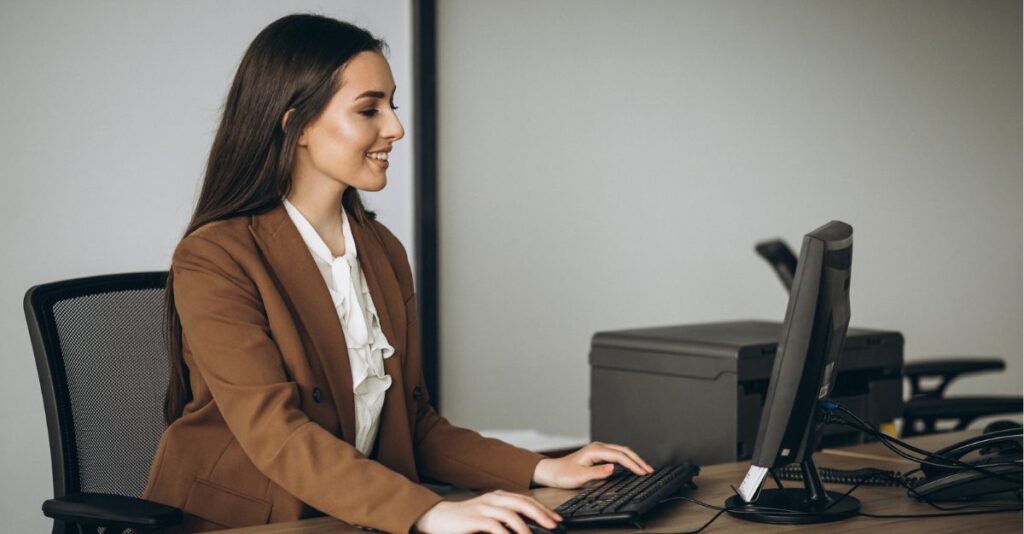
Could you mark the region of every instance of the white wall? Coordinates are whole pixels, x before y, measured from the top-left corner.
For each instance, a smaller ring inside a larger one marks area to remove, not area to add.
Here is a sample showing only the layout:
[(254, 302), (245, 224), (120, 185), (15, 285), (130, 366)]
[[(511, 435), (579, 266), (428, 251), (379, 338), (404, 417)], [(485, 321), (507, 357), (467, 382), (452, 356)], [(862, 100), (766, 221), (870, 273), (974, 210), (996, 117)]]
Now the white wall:
[(43, 532), (50, 528), (39, 507), (53, 493), (44, 412), (22, 307), (22, 297), (29, 286), (56, 280), (116, 272), (168, 269), (171, 254), (188, 221), (226, 92), (245, 48), (262, 28), (283, 14), (313, 11), (361, 25), (389, 42), (391, 64), (398, 87), (396, 99), (407, 134), (393, 154), (387, 189), (363, 197), (412, 252), (412, 73), (411, 11), (409, 2), (305, 1), (138, 2), (127, 0), (100, 2), (3, 2), (0, 6), (0, 155), (4, 193), (0, 198), (3, 228), (0, 240), (5, 257), (0, 278), (0, 332), (7, 348), (0, 364), (0, 412), (6, 430), (1, 435), (0, 532)]
[(752, 252), (755, 241), (779, 235), (798, 249), (802, 235), (833, 218), (849, 222), (855, 229), (852, 305), (854, 326), (897, 329), (905, 334), (907, 359), (946, 354), (1001, 355), (1010, 361), (1007, 373), (965, 381), (949, 393), (1022, 393), (1022, 265), (1021, 6), (1019, 2), (899, 1), (876, 2), (760, 1), (620, 2), (602, 1), (524, 2), (445, 0), (439, 6), (439, 65), (442, 396), (445, 414), (455, 422), (479, 428), (534, 428), (566, 434), (588, 434), (588, 353), (591, 334), (601, 330), (746, 318), (783, 319), (787, 296), (769, 268)]

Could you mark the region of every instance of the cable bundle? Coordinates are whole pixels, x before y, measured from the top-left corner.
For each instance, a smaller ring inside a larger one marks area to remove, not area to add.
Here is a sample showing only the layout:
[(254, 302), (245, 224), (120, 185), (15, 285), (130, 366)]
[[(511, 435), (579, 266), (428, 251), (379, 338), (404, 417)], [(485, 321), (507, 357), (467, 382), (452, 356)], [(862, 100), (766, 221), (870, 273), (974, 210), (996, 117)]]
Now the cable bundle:
[[(818, 470), (825, 482), (852, 484), (851, 488), (825, 508), (825, 510), (849, 496), (862, 485), (870, 485), (906, 488), (910, 494), (942, 513), (915, 514), (875, 514), (859, 512), (861, 516), (873, 518), (916, 518), (945, 517), (1019, 511), (1024, 509), (1019, 501), (1015, 503), (975, 503), (953, 507), (941, 506), (921, 496), (913, 489), (922, 479), (913, 476), (920, 468), (903, 473), (878, 469), (843, 470), (823, 468)], [(993, 472), (985, 468), (923, 450), (876, 430), (851, 412), (830, 399), (820, 403), (825, 412), (824, 422), (843, 424), (872, 435), (898, 456), (920, 464), (946, 469), (955, 468), (973, 470), (1006, 480), (1020, 482), (1019, 478)], [(707, 528), (725, 512), (736, 513), (787, 515), (815, 515), (814, 513), (759, 506), (752, 504), (730, 508), (713, 505), (685, 496), (676, 496), (661, 501), (684, 500), (718, 512), (697, 530), (662, 534), (698, 534)], [(787, 478), (792, 470), (799, 474), (799, 467), (794, 465), (771, 471), (776, 477), (776, 483), (780, 485), (779, 478)], [(1006, 464), (991, 464), (986, 467), (996, 467)], [(802, 474), (795, 478), (803, 480)]]

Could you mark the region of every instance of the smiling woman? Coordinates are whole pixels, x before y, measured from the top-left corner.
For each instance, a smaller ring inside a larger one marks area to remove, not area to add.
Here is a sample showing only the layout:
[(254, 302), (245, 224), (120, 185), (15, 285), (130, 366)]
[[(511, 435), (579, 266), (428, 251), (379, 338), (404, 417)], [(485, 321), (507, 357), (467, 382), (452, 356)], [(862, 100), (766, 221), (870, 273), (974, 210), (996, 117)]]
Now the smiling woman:
[[(321, 114), (303, 128), (298, 138), (288, 198), (306, 217), (336, 255), (343, 256), (345, 251), (341, 221), (336, 208), (348, 187), (364, 191), (379, 191), (387, 185), (387, 156), (393, 144), (404, 137), (404, 128), (395, 112), (398, 108), (393, 104), (395, 85), (389, 64), (383, 55), (376, 51), (363, 51), (356, 54), (340, 68), (340, 87)], [(291, 108), (282, 117), (282, 129), (286, 129), (295, 109)], [(386, 94), (379, 87), (390, 87), (390, 97), (385, 101)]]
[[(626, 447), (594, 443), (567, 457), (553, 460), (451, 424), (432, 409), (422, 373), (413, 278), (403, 244), (361, 204), (359, 191), (378, 191), (387, 185), (388, 154), (405, 133), (392, 102), (396, 88), (381, 40), (353, 25), (317, 15), (291, 15), (273, 22), (257, 36), (244, 55), (229, 92), (193, 217), (174, 253), (166, 293), (172, 376), (165, 401), (168, 426), (160, 441), (144, 497), (185, 510), (185, 530), (193, 532), (295, 520), (321, 514), (386, 531), (529, 533), (522, 515), (552, 529), (559, 516), (533, 498), (505, 491), (537, 484), (571, 488), (612, 473), (602, 462), (621, 463), (640, 475), (652, 469)], [(465, 502), (447, 502), (417, 482), (424, 476), (466, 488), (496, 490)]]
[[(343, 189), (349, 185), (363, 191), (378, 191), (386, 185), (386, 174), (379, 171), (387, 169), (387, 154), (392, 150), (392, 145), (404, 136), (404, 129), (395, 112), (398, 108), (393, 105), (395, 88), (391, 70), (385, 57), (376, 51), (364, 51), (357, 54), (342, 67), (340, 88), (334, 95), (321, 115), (305, 128), (299, 138), (292, 186), (294, 191), (327, 178)], [(282, 127), (287, 128), (287, 122), (294, 110), (289, 110), (285, 115)], [(379, 89), (362, 90), (367, 88), (388, 87), (388, 94)]]

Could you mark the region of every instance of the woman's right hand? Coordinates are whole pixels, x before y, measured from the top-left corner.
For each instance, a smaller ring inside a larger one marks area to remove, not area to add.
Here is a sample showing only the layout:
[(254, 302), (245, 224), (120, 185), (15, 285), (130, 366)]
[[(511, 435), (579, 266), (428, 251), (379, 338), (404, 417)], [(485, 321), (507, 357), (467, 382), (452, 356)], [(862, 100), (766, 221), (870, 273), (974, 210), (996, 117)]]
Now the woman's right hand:
[(500, 490), (491, 492), (465, 501), (441, 501), (422, 515), (415, 524), (417, 530), (429, 534), (456, 534), (482, 532), (494, 534), (506, 534), (511, 531), (517, 534), (531, 534), (522, 516), (526, 516), (545, 528), (552, 529), (556, 527), (556, 521), (563, 519), (559, 515), (532, 497)]

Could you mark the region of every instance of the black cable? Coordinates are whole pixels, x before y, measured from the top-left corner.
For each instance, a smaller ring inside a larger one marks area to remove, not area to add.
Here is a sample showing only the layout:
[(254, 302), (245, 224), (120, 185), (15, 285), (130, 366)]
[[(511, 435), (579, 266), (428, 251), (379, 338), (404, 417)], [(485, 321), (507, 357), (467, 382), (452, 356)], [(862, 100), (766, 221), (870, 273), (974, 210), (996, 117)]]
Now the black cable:
[[(1018, 508), (1004, 508), (1011, 505), (1010, 503), (989, 503), (979, 502), (969, 503), (959, 506), (940, 506), (925, 496), (920, 494), (912, 484), (908, 483), (906, 478), (900, 480), (902, 486), (912, 495), (918, 500), (939, 511), (953, 512), (975, 508), (990, 508), (990, 510), (973, 510), (970, 514), (979, 513), (995, 513), (1005, 511), (1019, 510), (1019, 502), (1015, 504)], [(904, 477), (919, 470), (919, 468), (904, 473)], [(942, 515), (937, 513), (935, 516)]]
[(723, 509), (719, 511), (710, 519), (698, 529), (691, 531), (686, 531), (678, 533), (672, 533), (675, 534), (698, 534), (708, 527), (724, 513), (728, 510)]
[[(962, 468), (975, 470), (987, 475), (996, 477), (1015, 482), (1018, 480), (1008, 478), (998, 473), (990, 472), (983, 468), (967, 463), (955, 458), (951, 458), (918, 448), (894, 437), (876, 430), (852, 412), (844, 407), (837, 405), (837, 409), (854, 419), (859, 425), (861, 430), (869, 433), (883, 440), (883, 444), (889, 441), (894, 442), (907, 449), (930, 458), (937, 458)], [(918, 463), (949, 469), (950, 465), (931, 462), (925, 460)], [(851, 424), (847, 421), (840, 420), (857, 429), (857, 425)]]
[[(722, 507), (714, 505), (686, 496), (679, 496), (662, 499), (659, 504), (673, 500), (684, 500), (712, 510), (717, 510), (716, 514), (696, 530), (682, 532), (660, 533), (658, 534), (698, 534), (707, 528), (725, 512), (742, 514), (746, 513), (755, 514), (768, 514), (782, 516), (796, 516), (817, 515), (829, 509), (836, 504), (849, 496), (860, 487), (876, 477), (886, 475), (884, 471), (870, 473), (863, 477), (855, 484), (838, 498), (833, 499), (822, 511), (809, 512), (748, 504), (738, 507)], [(1022, 510), (1022, 506), (1008, 507), (1009, 503), (971, 503), (961, 507), (951, 508), (942, 507), (929, 501), (923, 501), (930, 506), (946, 513), (928, 514), (873, 514), (865, 512), (857, 512), (861, 516), (871, 518), (919, 518), (961, 516), (1018, 511)], [(914, 492), (913, 488), (902, 479), (897, 479), (907, 490)], [(920, 469), (915, 469), (903, 474), (905, 476)], [(967, 508), (979, 508), (989, 508), (968, 510)]]
[[(899, 456), (913, 462), (945, 469), (952, 467), (948, 464), (937, 463), (929, 461), (925, 458), (915, 457), (895, 447), (890, 441), (894, 441), (902, 445), (906, 445), (905, 443), (890, 436), (874, 429), (864, 423), (856, 424), (852, 422), (838, 417), (835, 417), (830, 420), (867, 433), (878, 438), (882, 444)], [(920, 454), (931, 454), (923, 450)], [(908, 445), (907, 448), (912, 448)]]
[[(876, 478), (887, 478), (901, 485), (923, 502), (936, 509), (946, 513), (928, 514), (875, 514), (858, 511), (858, 515), (870, 518), (921, 518), (963, 516), (1018, 511), (1024, 509), (1021, 505), (1014, 507), (1004, 507), (1005, 503), (973, 503), (954, 508), (945, 508), (934, 503), (920, 495), (912, 485), (910, 475), (921, 470), (917, 468), (904, 473), (889, 472), (882, 470), (875, 470), (860, 479), (848, 490), (819, 511), (809, 512), (748, 504), (731, 507), (721, 507), (684, 496), (671, 497), (661, 500), (659, 504), (673, 500), (683, 500), (717, 511), (712, 517), (696, 530), (662, 534), (699, 534), (726, 512), (742, 514), (748, 513), (793, 516), (818, 515), (850, 496), (856, 489)], [(876, 430), (847, 409), (836, 404), (835, 408), (850, 416), (857, 424), (842, 418), (835, 417), (830, 409), (826, 413), (834, 421), (868, 433), (878, 438), (882, 444), (901, 457), (917, 463), (948, 469), (952, 464), (963, 469), (971, 469), (987, 475), (1016, 482), (1020, 481), (974, 465), (917, 448), (893, 437)], [(917, 458), (897, 448), (890, 441), (896, 443), (909, 450), (925, 456), (926, 458)], [(773, 469), (769, 471), (779, 488), (783, 486)], [(948, 462), (947, 464), (931, 462), (927, 458), (935, 458)], [(990, 464), (989, 467), (1015, 464)], [(969, 510), (976, 507), (990, 508)]]
[[(839, 469), (825, 466), (818, 466), (818, 471), (823, 482), (835, 484), (852, 485), (867, 475), (872, 474), (877, 475), (865, 481), (864, 485), (887, 487), (898, 487), (902, 485), (900, 478), (913, 485), (919, 481), (919, 479), (897, 471), (889, 471), (876, 468), (863, 468), (852, 470)], [(803, 481), (803, 474), (798, 464), (792, 464), (776, 470), (778, 477), (784, 480), (797, 481)]]
[[(660, 500), (659, 504), (673, 500), (684, 500), (718, 512), (697, 530), (689, 531), (665, 533), (658, 534), (698, 534), (707, 528), (725, 512), (744, 514), (768, 514), (780, 516), (798, 516), (817, 515), (822, 512), (810, 512), (772, 507), (760, 506), (753, 504), (747, 504), (737, 507), (722, 507), (714, 505), (686, 496), (677, 496)], [(822, 510), (823, 512), (847, 497), (864, 482), (861, 480), (840, 497), (834, 500)], [(877, 474), (873, 473), (867, 479)]]
[[(974, 507), (984, 507), (1001, 506), (1009, 503), (993, 503), (993, 504), (974, 502), (969, 503), (959, 506), (941, 506), (937, 504), (930, 498), (918, 492), (917, 489), (913, 483), (902, 484), (909, 494), (918, 500), (927, 504), (936, 510), (945, 511), (951, 511), (962, 510)], [(915, 480), (911, 475), (922, 470), (919, 467), (903, 473), (905, 480), (910, 481)]]
[[(885, 434), (879, 433), (878, 437), (884, 445), (896, 454), (904, 458), (918, 463), (943, 469), (955, 469), (976, 471), (988, 477), (996, 478), (1012, 482), (1021, 482), (1021, 478), (1015, 478), (1009, 475), (993, 472), (990, 468), (1016, 465), (1020, 464), (1013, 462), (999, 463), (989, 464), (984, 467), (971, 464), (947, 457), (930, 455), (930, 457), (934, 457), (951, 462), (948, 464), (938, 463), (915, 457), (900, 450), (887, 441), (891, 440), (903, 444), (900, 441)], [(849, 425), (855, 428), (859, 428), (855, 425)], [(860, 428), (862, 430), (868, 430), (864, 428)]]
[[(841, 418), (835, 419), (842, 423), (878, 437), (885, 446), (901, 457), (926, 465), (932, 465), (944, 469), (950, 469), (955, 466), (976, 471), (990, 477), (1020, 483), (1021, 479), (998, 473), (993, 472), (987, 469), (915, 447), (900, 440), (876, 430), (847, 409), (833, 402), (834, 407), (855, 420), (858, 425)], [(944, 511), (954, 511), (980, 507), (999, 508), (991, 510), (977, 510), (968, 512), (972, 514), (1020, 510), (1022, 508), (1003, 508), (1007, 503), (972, 503), (955, 507), (940, 506), (927, 497), (918, 492), (911, 482), (910, 475), (922, 469), (916, 468), (903, 474), (898, 481), (912, 496), (937, 510)], [(905, 453), (891, 445), (889, 441), (894, 442), (908, 449), (930, 458), (937, 458), (954, 465), (934, 463), (917, 458)], [(1018, 462), (987, 464), (986, 468), (1020, 465)]]
[[(907, 491), (920, 501), (927, 502), (935, 508), (941, 510), (945, 510), (950, 509), (941, 507), (932, 503), (930, 498), (919, 493), (910, 481), (910, 474), (920, 470), (920, 467), (904, 474), (903, 480), (899, 481), (901, 485), (907, 489)], [(896, 454), (909, 460), (927, 465), (933, 465), (945, 469), (951, 469), (953, 466), (923, 461), (920, 459), (907, 454), (886, 442), (884, 438), (896, 439), (884, 434), (878, 437), (882, 437), (882, 443)], [(975, 470), (985, 475), (1013, 482), (1020, 482), (1020, 479), (997, 473), (975, 466), (966, 463), (967, 469)], [(997, 467), (1013, 465), (1018, 465), (1014, 463), (998, 463), (996, 464), (990, 464), (986, 467)], [(850, 424), (851, 427), (863, 430), (873, 430), (869, 427), (863, 428)]]
[[(713, 505), (691, 498), (683, 496), (677, 496), (664, 499), (658, 502), (659, 505), (672, 500), (685, 500), (716, 511), (718, 512), (696, 530), (671, 533), (658, 533), (661, 534), (698, 534), (708, 527), (724, 513), (729, 510), (726, 508)], [(643, 531), (638, 531), (630, 534), (644, 534)]]
[(764, 513), (769, 512), (778, 515), (816, 515), (818, 512), (807, 512), (796, 510), (764, 506), (759, 506), (755, 504), (748, 504), (737, 507), (722, 507), (703, 502), (696, 499), (684, 496), (679, 496), (663, 499), (659, 504), (673, 500), (685, 500), (706, 508), (718, 511), (725, 511), (734, 512), (742, 514), (751, 513)]
[[(949, 469), (955, 467), (977, 471), (987, 476), (1013, 482), (1018, 482), (1022, 480), (1003, 474), (994, 472), (982, 467), (920, 449), (879, 431), (873, 428), (854, 414), (845, 408), (837, 405), (836, 408), (852, 418), (858, 425), (840, 417), (831, 417), (832, 420), (865, 432), (878, 438), (882, 444), (901, 457), (924, 465), (928, 465), (944, 469)], [(902, 447), (925, 456), (923, 459), (912, 456), (896, 448), (891, 442), (897, 443)], [(926, 458), (937, 458), (948, 463), (943, 464), (930, 461)], [(991, 464), (986, 467), (994, 467), (1008, 465), (1017, 465), (1013, 463), (1006, 463), (1004, 464)]]
[(707, 508), (718, 511), (726, 510), (726, 508), (724, 507), (713, 505), (690, 497), (684, 496), (677, 496), (673, 497), (667, 498), (659, 502), (659, 504), (673, 500), (684, 500), (698, 505)]
[[(980, 502), (970, 503), (959, 506), (941, 506), (937, 504), (931, 499), (926, 496), (919, 493), (916, 488), (910, 485), (904, 485), (910, 495), (918, 500), (927, 504), (933, 508), (940, 511), (952, 511), (963, 510), (971, 508), (998, 508), (1006, 505), (1009, 503), (988, 503)], [(999, 512), (1004, 510), (995, 510)]]
[[(934, 503), (927, 497), (919, 493), (916, 489), (913, 484), (917, 479), (910, 476), (922, 469), (916, 468), (901, 474), (893, 472), (891, 473), (880, 470), (872, 474), (879, 476), (891, 476), (894, 481), (904, 488), (917, 499), (940, 511), (954, 511), (980, 507), (985, 508), (995, 508), (991, 510), (972, 510), (964, 514), (993, 513), (1008, 511), (1020, 510), (1020, 507), (1014, 508), (1004, 508), (1010, 503), (971, 503), (955, 507), (945, 507)], [(862, 479), (848, 491), (843, 497), (847, 496), (861, 485), (867, 483), (873, 477), (869, 476)], [(905, 454), (898, 450), (893, 451), (913, 461), (919, 461), (917, 459)], [(990, 466), (1013, 465), (1008, 463), (1006, 464), (990, 464)], [(866, 425), (863, 426), (869, 430), (874, 430)], [(932, 455), (926, 450), (921, 453)], [(891, 436), (882, 434), (884, 437), (891, 438)], [(943, 465), (942, 468), (949, 468), (949, 466)], [(858, 428), (854, 425), (849, 425), (855, 428)], [(966, 464), (970, 467), (975, 467), (968, 464)], [(1010, 480), (1019, 482), (1019, 481), (1012, 479)], [(984, 470), (980, 469), (978, 470), (984, 472)], [(943, 514), (934, 514), (937, 516)], [(899, 476), (892, 476), (894, 474)]]

